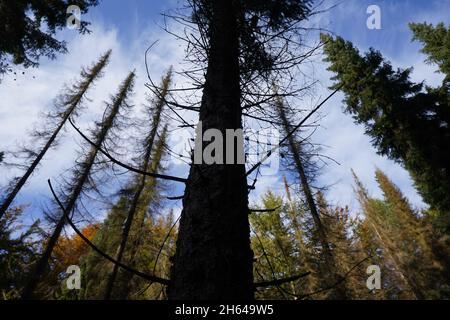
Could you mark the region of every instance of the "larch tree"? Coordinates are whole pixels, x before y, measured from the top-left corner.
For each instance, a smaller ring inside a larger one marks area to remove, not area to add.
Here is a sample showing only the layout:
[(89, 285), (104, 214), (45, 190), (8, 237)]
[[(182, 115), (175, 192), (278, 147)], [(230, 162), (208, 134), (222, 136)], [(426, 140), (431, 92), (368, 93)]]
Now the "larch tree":
[[(159, 227), (166, 231), (171, 228), (165, 224), (167, 220), (157, 220), (157, 215), (162, 214), (161, 201), (161, 192), (162, 184), (156, 179), (151, 177), (146, 182), (145, 189), (141, 194), (141, 208), (136, 212), (135, 227), (131, 229), (129, 242), (127, 250), (127, 264), (146, 270), (151, 274), (155, 274), (156, 270), (157, 259), (155, 256), (156, 248), (162, 249), (163, 242), (157, 231)], [(149, 165), (149, 172), (163, 172), (163, 160), (166, 153), (165, 149), (168, 137), (168, 129), (165, 125), (161, 131), (159, 139), (155, 143), (151, 162)], [(120, 297), (125, 297), (129, 298), (138, 291), (139, 292), (148, 287), (148, 282), (141, 279), (128, 272), (121, 271), (121, 278), (122, 288), (126, 284), (125, 288), (121, 293)], [(153, 254), (145, 253), (147, 242), (151, 247)], [(164, 286), (160, 290), (165, 291)], [(171, 221), (170, 216), (167, 221)], [(159, 287), (157, 284), (151, 284)]]
[(308, 233), (308, 228), (305, 222), (308, 211), (308, 206), (304, 204), (303, 200), (296, 197), (295, 201), (292, 197), (290, 187), (285, 176), (284, 175), (283, 180), (285, 188), (287, 201), (286, 206), (286, 222), (289, 227), (289, 230), (293, 235), (296, 248), (296, 262), (303, 272), (300, 273), (309, 273), (307, 277), (296, 283), (295, 291), (294, 294), (300, 295), (313, 292), (316, 287), (317, 282), (317, 278), (314, 273), (314, 269), (310, 258), (313, 254), (313, 250), (312, 246), (308, 245), (309, 240), (307, 235)]
[[(445, 265), (435, 254), (431, 240), (433, 236), (423, 222), (423, 218), (418, 215), (401, 192), (388, 178), (382, 171), (377, 170), (376, 175), (377, 181), (383, 193), (383, 200), (374, 199), (369, 197), (359, 181), (357, 180), (359, 198), (363, 209), (368, 226), (374, 232), (376, 242), (383, 253), (387, 264), (390, 264), (403, 282), (404, 291), (410, 290), (412, 297), (419, 299), (428, 299), (445, 298), (448, 294), (448, 282)], [(405, 293), (399, 293), (400, 297), (405, 295)]]
[(63, 202), (64, 208), (64, 212), (59, 212), (50, 217), (55, 225), (43, 251), (42, 255), (36, 265), (27, 285), (22, 292), (22, 299), (31, 299), (36, 288), (48, 265), (49, 260), (57, 242), (69, 217), (76, 208), (77, 201), (90, 179), (90, 173), (95, 164), (99, 149), (107, 139), (109, 131), (117, 126), (121, 123), (121, 112), (126, 112), (130, 107), (128, 98), (133, 88), (135, 73), (131, 72), (120, 86), (119, 90), (116, 96), (112, 97), (112, 101), (108, 103), (102, 121), (98, 123), (93, 133), (93, 143), (87, 151), (83, 158), (74, 169), (72, 180), (64, 192), (64, 197)]
[[(141, 170), (145, 170), (150, 169), (150, 172), (156, 172), (160, 167), (160, 162), (163, 155), (163, 151), (166, 141), (167, 127), (165, 127), (161, 135), (157, 148), (154, 148), (154, 143), (158, 129), (160, 125), (164, 104), (164, 99), (167, 94), (171, 80), (171, 69), (162, 81), (160, 96), (163, 98), (157, 99), (151, 123), (151, 128), (143, 143), (143, 148), (144, 152), (142, 157), (142, 161), (140, 165)], [(121, 262), (127, 243), (130, 230), (144, 192), (146, 191), (151, 193), (155, 178), (151, 178), (141, 174), (141, 176), (132, 188), (133, 192), (131, 200), (126, 207), (127, 211), (126, 220), (125, 220), (120, 242), (115, 257), (116, 261)], [(105, 291), (104, 299), (109, 300), (112, 293), (114, 284), (118, 271), (118, 265), (115, 264), (109, 278)], [(146, 209), (140, 208), (141, 216), (138, 220), (138, 225), (143, 225), (145, 218), (143, 211)], [(144, 208), (148, 206), (152, 196), (150, 193), (144, 202)], [(154, 158), (151, 160), (152, 152), (155, 149)], [(151, 190), (144, 190), (148, 188)]]
[(445, 266), (435, 255), (431, 241), (433, 236), (426, 227), (423, 220), (411, 206), (409, 202), (400, 191), (381, 170), (376, 170), (376, 179), (383, 193), (384, 200), (398, 221), (393, 227), (398, 229), (392, 232), (391, 239), (395, 236), (399, 237), (395, 244), (397, 250), (401, 260), (409, 270), (408, 272), (413, 275), (414, 284), (417, 292), (421, 292), (422, 298), (431, 299), (445, 298), (449, 291), (448, 276), (446, 273)]
[[(142, 175), (137, 174), (120, 192), (120, 197), (110, 211), (95, 237), (94, 242), (102, 251), (112, 255), (116, 260), (124, 263), (128, 266), (153, 273), (147, 257), (152, 254), (145, 252), (146, 241), (155, 241), (147, 238), (153, 234), (152, 226), (155, 222), (153, 221), (159, 202), (159, 185), (156, 179), (148, 176), (141, 191)], [(83, 271), (86, 285), (82, 293), (83, 299), (127, 299), (144, 287), (142, 281), (133, 281), (133, 275), (124, 270), (116, 269), (116, 264), (112, 264), (101, 257), (95, 252), (90, 252), (83, 263)], [(161, 162), (165, 152), (164, 148), (166, 141), (167, 129), (164, 128), (152, 146), (144, 145), (152, 150), (145, 169), (151, 172), (162, 172)], [(133, 201), (137, 193), (139, 194), (138, 202), (134, 208)], [(130, 209), (133, 214), (130, 222)], [(147, 162), (144, 155), (142, 161)], [(144, 260), (148, 263), (140, 263)], [(146, 286), (147, 281), (143, 280)]]
[[(285, 207), (282, 198), (273, 194), (269, 189), (262, 198), (262, 208), (256, 208), (263, 211), (257, 212), (253, 212), (250, 217), (252, 236), (252, 248), (255, 255), (255, 261), (254, 268), (255, 280), (260, 281), (274, 280), (278, 277), (288, 277), (295, 274), (300, 274), (302, 269), (296, 256), (300, 256), (294, 236), (290, 231), (287, 222)], [(263, 288), (257, 292), (257, 297), (261, 299), (290, 299), (297, 293), (295, 281), (268, 288)]]
[[(357, 278), (359, 263), (368, 257), (362, 257), (358, 260), (350, 233), (351, 231), (351, 219), (348, 207), (336, 207), (329, 205), (323, 193), (319, 191), (317, 194), (317, 203), (318, 211), (322, 219), (326, 234), (329, 242), (334, 264), (332, 267), (335, 277), (331, 283), (328, 274), (329, 267), (327, 258), (324, 251), (320, 250), (316, 258), (318, 263), (318, 271), (322, 280), (318, 290), (328, 289), (321, 292), (322, 296), (327, 299), (342, 299), (341, 295), (348, 300), (356, 297), (356, 289), (358, 282)], [(314, 226), (311, 239), (314, 243), (318, 243), (319, 235), (315, 226)]]
[(0, 210), (0, 219), (12, 203), (19, 192), (36, 169), (45, 155), (56, 142), (69, 117), (75, 118), (82, 107), (87, 91), (98, 78), (102, 75), (102, 71), (108, 63), (111, 52), (110, 50), (100, 57), (99, 61), (87, 70), (82, 69), (81, 74), (81, 79), (57, 98), (55, 105), (55, 110), (46, 115), (48, 125), (42, 130), (33, 134), (40, 141), (44, 141), (42, 149), (37, 151), (31, 150), (25, 150), (33, 159), (25, 172), (21, 177), (14, 180), (13, 183), (1, 203)]
[[(80, 265), (82, 260), (89, 253), (89, 247), (85, 241), (76, 234), (71, 235), (61, 235), (52, 253), (52, 259), (50, 263), (50, 270), (43, 278), (40, 285), (38, 297), (41, 299), (46, 299), (67, 300), (77, 298), (77, 290), (69, 290), (67, 287), (67, 280), (69, 275), (66, 272), (68, 267), (74, 265)], [(88, 239), (92, 241), (99, 227), (97, 223), (93, 224), (88, 224), (79, 231)]]
[[(371, 241), (370, 246), (376, 245), (372, 252), (377, 254), (386, 267), (385, 270), (391, 270), (386, 274), (395, 274), (397, 279), (393, 282), (397, 284), (399, 291), (396, 295), (407, 299), (418, 299), (417, 293), (413, 291), (414, 284), (410, 276), (404, 268), (397, 251), (395, 251), (394, 244), (397, 239), (391, 239), (387, 233), (386, 229), (395, 225), (392, 221), (396, 217), (386, 208), (386, 204), (379, 200), (370, 197), (368, 192), (354, 172), (353, 172), (356, 188), (357, 195), (364, 214), (364, 224), (362, 224), (362, 235), (361, 239), (364, 240), (366, 245)], [(374, 256), (375, 262), (377, 260)]]
[(374, 300), (397, 299), (402, 298), (401, 295), (403, 293), (401, 289), (404, 284), (395, 270), (393, 271), (386, 262), (383, 250), (380, 250), (380, 243), (378, 238), (373, 229), (370, 225), (367, 219), (359, 217), (355, 221), (354, 226), (352, 230), (355, 238), (355, 254), (359, 260), (364, 256), (371, 257), (368, 260), (368, 264), (378, 266), (382, 275), (381, 282), (381, 288), (370, 290), (365, 286), (367, 279), (366, 269), (365, 269), (356, 274), (361, 276), (360, 282), (362, 286), (356, 289), (358, 298)]
[[(147, 232), (143, 233), (142, 248), (141, 252), (148, 253), (152, 253), (143, 256), (137, 261), (142, 266), (152, 266), (151, 270), (153, 274), (157, 274), (168, 278), (170, 276), (171, 258), (175, 252), (176, 245), (177, 231), (177, 221), (174, 217), (173, 209), (166, 215), (160, 215), (158, 219), (155, 218), (147, 220), (146, 227)], [(153, 283), (149, 286), (146, 282), (144, 287), (141, 279), (135, 277), (131, 280), (136, 288), (143, 288), (137, 293), (131, 296), (132, 298), (145, 299), (162, 299), (167, 300), (167, 287), (161, 284)]]

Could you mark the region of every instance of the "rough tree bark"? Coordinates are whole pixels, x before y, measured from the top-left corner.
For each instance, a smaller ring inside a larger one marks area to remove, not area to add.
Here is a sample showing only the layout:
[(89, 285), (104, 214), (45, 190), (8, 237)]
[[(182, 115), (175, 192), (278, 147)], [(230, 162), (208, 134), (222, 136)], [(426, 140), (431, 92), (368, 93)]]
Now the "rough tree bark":
[[(180, 222), (176, 252), (173, 258), (173, 265), (171, 271), (171, 282), (168, 289), (169, 299), (250, 299), (254, 298), (252, 266), (253, 254), (250, 247), (250, 234), (248, 218), (248, 194), (244, 164), (220, 165), (192, 164), (187, 182)], [(205, 84), (200, 111), (200, 119), (204, 131), (211, 128), (219, 129), (225, 135), (225, 129), (235, 129), (242, 128), (241, 116), (239, 79), (240, 81), (238, 40), (235, 2), (227, 0), (211, 1), (212, 15), (209, 57)]]

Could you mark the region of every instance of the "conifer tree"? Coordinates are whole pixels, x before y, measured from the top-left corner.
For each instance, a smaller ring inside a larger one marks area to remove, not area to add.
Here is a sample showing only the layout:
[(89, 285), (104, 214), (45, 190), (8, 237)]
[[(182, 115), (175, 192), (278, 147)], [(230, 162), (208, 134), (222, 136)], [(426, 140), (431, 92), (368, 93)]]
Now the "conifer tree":
[(388, 234), (385, 233), (382, 225), (387, 224), (394, 225), (394, 223), (386, 223), (388, 219), (392, 220), (396, 216), (392, 216), (388, 210), (386, 210), (386, 205), (381, 201), (369, 197), (368, 192), (357, 177), (355, 173), (353, 173), (356, 185), (356, 189), (357, 195), (365, 216), (365, 226), (370, 232), (366, 231), (366, 234), (372, 235), (370, 236), (372, 243), (377, 245), (377, 247), (374, 251), (382, 249), (382, 260), (387, 267), (386, 269), (391, 269), (394, 274), (398, 277), (397, 284), (400, 283), (399, 287), (401, 292), (400, 297), (404, 297), (408, 299), (417, 299), (416, 293), (412, 290), (413, 284), (407, 272), (405, 271), (397, 254), (393, 247), (393, 243), (396, 239), (390, 239)]
[[(171, 257), (174, 255), (177, 235), (176, 221), (172, 210), (166, 215), (162, 215), (157, 219), (148, 219), (145, 230), (143, 235), (141, 252), (152, 252), (152, 254), (144, 255), (140, 255), (137, 262), (141, 266), (151, 266), (151, 272), (168, 278), (170, 277)], [(134, 278), (133, 286), (140, 289), (138, 293), (131, 296), (131, 298), (140, 298), (139, 295), (142, 291), (142, 299), (168, 299), (166, 286), (155, 283), (150, 286), (145, 282), (145, 287), (140, 279)]]
[(439, 23), (435, 26), (429, 24), (425, 23), (410, 23), (409, 26), (413, 34), (413, 40), (419, 40), (423, 45), (421, 52), (428, 56), (427, 62), (438, 65), (440, 72), (447, 76), (443, 83), (448, 83), (450, 75), (450, 31), (448, 27), (446, 28), (444, 23)]
[(296, 256), (296, 264), (302, 269), (301, 273), (306, 273), (310, 272), (310, 274), (299, 282), (297, 282), (296, 289), (296, 294), (306, 294), (314, 291), (317, 285), (317, 278), (314, 273), (314, 269), (310, 258), (313, 254), (313, 248), (307, 243), (309, 242), (308, 235), (308, 228), (306, 222), (306, 217), (309, 211), (304, 207), (308, 207), (303, 204), (301, 199), (296, 200), (292, 199), (291, 192), (286, 177), (283, 175), (283, 181), (285, 188), (287, 200), (286, 206), (287, 218), (287, 223), (291, 233), (292, 231), (297, 249)]
[[(99, 0), (64, 0), (42, 1), (20, 0), (12, 1), (0, 0), (0, 33), (2, 40), (0, 47), (0, 76), (8, 70), (11, 66), (11, 62), (16, 65), (23, 65), (24, 67), (37, 66), (39, 58), (43, 56), (53, 59), (56, 57), (56, 53), (63, 53), (67, 52), (66, 43), (55, 38), (56, 31), (67, 27), (70, 20), (67, 15), (67, 11), (70, 5), (76, 5), (79, 9), (81, 14), (86, 14), (89, 8), (98, 4)], [(87, 21), (79, 21), (80, 25), (78, 30), (80, 34), (89, 33)]]
[[(68, 267), (73, 265), (80, 266), (82, 260), (87, 254), (89, 250), (88, 244), (80, 237), (76, 234), (71, 235), (61, 235), (52, 253), (51, 265), (49, 272), (42, 278), (38, 294), (39, 298), (44, 299), (69, 300), (75, 300), (79, 298), (78, 294), (78, 290), (71, 290), (67, 288), (67, 281), (69, 276), (66, 272)], [(97, 232), (99, 225), (96, 223), (84, 226), (80, 231), (85, 237), (91, 241)], [(42, 244), (45, 248), (45, 243)]]
[[(94, 242), (102, 251), (114, 254), (125, 264), (134, 268), (142, 267), (142, 271), (148, 270), (151, 266), (139, 263), (141, 256), (145, 257), (152, 254), (143, 251), (146, 245), (144, 239), (151, 237), (155, 221), (153, 221), (154, 211), (157, 207), (158, 200), (158, 184), (156, 178), (148, 177), (145, 181), (144, 187), (140, 190), (142, 175), (135, 175), (133, 179), (127, 186), (121, 190), (121, 195), (118, 201), (113, 207), (95, 237)], [(142, 283), (132, 283), (133, 276), (126, 271), (117, 270), (111, 287), (111, 276), (116, 268), (106, 261), (95, 252), (91, 252), (85, 260), (83, 269), (85, 274), (86, 288), (83, 293), (83, 298), (96, 299), (125, 299), (130, 298), (133, 292), (142, 289)], [(166, 142), (166, 129), (165, 127), (153, 148), (145, 170), (151, 172), (161, 172), (161, 161), (164, 154), (164, 146)], [(133, 210), (133, 219), (129, 222), (129, 212), (137, 192), (139, 192), (139, 202)], [(119, 249), (123, 250), (120, 257), (118, 255)], [(126, 244), (122, 247), (123, 239), (126, 239)], [(131, 225), (125, 230), (127, 222)], [(146, 144), (147, 148), (152, 147)], [(147, 241), (154, 241), (153, 238)]]
[[(360, 218), (355, 221), (352, 231), (355, 239), (355, 255), (357, 260), (361, 260), (365, 257), (369, 257), (367, 264), (363, 264), (356, 274), (360, 279), (360, 286), (356, 288), (358, 299), (380, 300), (391, 299), (409, 299), (413, 298), (410, 292), (404, 290), (405, 286), (405, 282), (400, 276), (399, 272), (394, 268), (388, 255), (385, 251), (376, 233), (367, 219)], [(381, 289), (369, 290), (366, 285), (367, 278), (366, 269), (368, 265), (375, 265), (380, 267), (381, 279)]]
[(31, 226), (25, 228), (17, 223), (23, 211), (23, 207), (17, 207), (8, 210), (4, 216), (0, 220), (0, 284), (0, 300), (6, 300), (17, 299), (20, 295), (20, 291), (25, 284), (23, 275), (30, 272), (30, 265), (38, 258), (37, 253), (39, 250), (39, 241), (41, 230), (39, 224), (39, 220), (34, 222)]
[(445, 273), (445, 267), (434, 254), (433, 247), (430, 241), (432, 234), (425, 228), (422, 220), (412, 208), (400, 191), (387, 177), (383, 172), (377, 170), (376, 175), (378, 183), (383, 192), (383, 200), (371, 199), (361, 184), (357, 179), (359, 198), (365, 214), (368, 225), (374, 233), (376, 242), (383, 253), (385, 264), (392, 265), (398, 275), (398, 280), (403, 281), (403, 292), (397, 293), (398, 297), (425, 299), (445, 298), (448, 293), (448, 286)]
[[(296, 243), (286, 224), (286, 214), (282, 198), (275, 195), (270, 191), (267, 191), (262, 199), (263, 208), (271, 209), (266, 212), (256, 212), (251, 215), (250, 220), (253, 232), (252, 245), (256, 260), (255, 267), (255, 278), (259, 281), (273, 280), (277, 275), (280, 277), (288, 277), (294, 274), (299, 274), (300, 266), (296, 258), (298, 254)], [(282, 299), (293, 298), (285, 292), (290, 292), (296, 295), (296, 290), (294, 282), (275, 287), (262, 289), (257, 295), (259, 298)]]
[[(411, 69), (395, 71), (389, 62), (384, 60), (381, 53), (372, 49), (362, 57), (358, 51), (352, 44), (339, 37), (333, 38), (327, 35), (322, 35), (326, 59), (330, 64), (329, 70), (335, 73), (336, 87), (340, 86), (345, 94), (346, 109), (354, 118), (356, 122), (364, 125), (367, 133), (372, 139), (373, 145), (377, 148), (379, 153), (401, 163), (410, 173), (421, 196), (435, 210), (439, 211), (442, 216), (448, 217), (450, 210), (450, 118), (449, 108), (450, 96), (446, 79), (442, 86), (437, 88), (425, 87), (423, 83), (413, 83), (410, 79)], [(437, 63), (443, 73), (448, 71), (445, 55), (448, 45), (448, 33), (441, 24), (435, 30), (427, 25), (416, 25), (410, 25), (415, 34), (415, 39), (419, 39), (425, 43), (423, 52), (429, 55), (429, 61)]]
[[(163, 131), (153, 159), (151, 159), (151, 154), (154, 146), (153, 145), (161, 119), (162, 110), (164, 106), (164, 100), (167, 94), (170, 85), (171, 77), (171, 72), (170, 70), (162, 82), (161, 96), (156, 103), (152, 124), (152, 127), (144, 143), (143, 149), (145, 150), (144, 154), (142, 158), (141, 168), (145, 170), (150, 167), (150, 172), (154, 172), (159, 168), (166, 137), (167, 129), (166, 127)], [(127, 206), (127, 216), (124, 225), (120, 243), (115, 257), (116, 261), (121, 262), (126, 246), (131, 227), (140, 202), (144, 192), (145, 187), (152, 189), (150, 183), (146, 180), (150, 180), (154, 185), (155, 179), (142, 175), (133, 188), (132, 187), (134, 193), (130, 202)], [(113, 270), (107, 284), (104, 297), (106, 300), (110, 299), (118, 269), (118, 265), (114, 265)], [(138, 225), (143, 225), (144, 221), (144, 216), (142, 212), (140, 217), (138, 217)], [(147, 199), (146, 207), (148, 206), (151, 198), (151, 194)]]
[(392, 211), (398, 221), (396, 225), (397, 229), (394, 234), (400, 236), (395, 245), (398, 252), (407, 269), (413, 271), (413, 281), (416, 288), (415, 291), (420, 292), (421, 298), (431, 299), (442, 298), (441, 293), (445, 295), (449, 288), (444, 276), (445, 267), (435, 256), (431, 242), (432, 236), (425, 227), (423, 221), (411, 207), (408, 201), (401, 192), (388, 178), (381, 170), (376, 170), (376, 177), (377, 181), (383, 193), (384, 200)]
[[(248, 194), (245, 168), (244, 164), (195, 164), (191, 166), (187, 181), (176, 248), (168, 293), (170, 299), (251, 299), (254, 295), (252, 264), (253, 259), (250, 245), (248, 215)], [(201, 32), (201, 38), (206, 42), (200, 57), (206, 57), (205, 82), (202, 86), (203, 94), (199, 110), (199, 118), (202, 122), (202, 130), (216, 129), (225, 134), (226, 129), (236, 130), (242, 128), (242, 110), (241, 105), (242, 95), (240, 82), (255, 78), (262, 80), (282, 64), (271, 50), (271, 42), (266, 38), (283, 41), (283, 37), (293, 29), (296, 22), (306, 19), (311, 11), (311, 1), (287, 1), (267, 2), (255, 1), (195, 0), (190, 2), (193, 6), (192, 20)]]
[[(326, 230), (322, 220), (311, 189), (308, 174), (305, 168), (305, 155), (302, 154), (302, 150), (303, 146), (296, 139), (296, 135), (290, 135), (288, 139), (288, 148), (292, 158), (307, 205), (313, 221), (314, 225), (323, 253), (325, 260), (323, 265), (324, 271), (323, 275), (325, 275), (329, 278), (325, 286), (331, 286), (340, 280), (340, 276), (336, 271), (335, 267), (337, 263), (330, 247), (330, 244)], [(293, 126), (291, 124), (286, 113), (286, 109), (282, 100), (279, 96), (276, 103), (277, 112), (283, 126), (283, 131), (287, 134), (291, 131)], [(345, 289), (341, 284), (332, 291), (335, 295), (335, 299), (346, 299), (346, 294)]]
[(90, 177), (90, 173), (95, 163), (99, 151), (97, 146), (102, 146), (107, 138), (109, 131), (117, 125), (120, 120), (118, 116), (122, 110), (130, 107), (128, 104), (128, 97), (131, 92), (133, 87), (135, 74), (131, 72), (120, 86), (118, 93), (107, 106), (104, 116), (101, 122), (97, 124), (97, 127), (93, 134), (95, 146), (91, 146), (84, 158), (78, 165), (74, 171), (71, 184), (67, 188), (63, 202), (65, 208), (64, 212), (59, 212), (53, 219), (56, 223), (54, 228), (43, 253), (36, 265), (34, 272), (30, 275), (30, 279), (27, 285), (22, 292), (22, 299), (30, 299), (46, 269), (52, 252), (63, 229), (67, 221), (66, 213), (71, 215), (76, 206), (77, 201)]
[[(120, 196), (117, 202), (113, 207), (102, 226), (95, 242), (101, 249), (114, 255), (116, 260), (120, 262), (125, 259), (127, 265), (133, 266), (137, 254), (141, 247), (143, 235), (148, 224), (148, 211), (158, 204), (158, 192), (159, 182), (154, 178), (139, 174), (135, 174), (132, 179), (120, 192)], [(138, 163), (137, 167), (141, 170), (155, 173), (161, 171), (161, 163), (164, 153), (167, 131), (167, 126), (163, 129), (157, 142), (155, 143), (162, 120), (163, 109), (165, 104), (164, 100), (170, 86), (172, 72), (170, 69), (162, 81), (160, 96), (156, 98), (146, 110), (146, 116), (142, 123), (149, 130), (143, 134), (144, 138), (140, 139)], [(130, 293), (130, 282), (132, 277), (129, 273), (120, 271), (117, 265), (112, 265), (93, 252), (85, 263), (88, 284), (84, 294), (85, 297), (110, 299), (111, 298), (126, 299)]]
[[(143, 233), (146, 220), (146, 214), (150, 205), (155, 206), (158, 199), (156, 178), (149, 178), (137, 182), (131, 200), (125, 208), (128, 209), (123, 225), (123, 229), (120, 238), (120, 242), (117, 248), (116, 257), (116, 261), (121, 261), (127, 247), (129, 241), (127, 261), (132, 264), (136, 258)], [(162, 157), (164, 153), (164, 145), (166, 142), (167, 128), (164, 128), (156, 146), (155, 147), (151, 163), (149, 158), (147, 166), (150, 172), (160, 172)], [(119, 270), (115, 264), (113, 270), (108, 279), (104, 298), (107, 300), (111, 298), (115, 279)], [(118, 296), (123, 299), (130, 293), (126, 291)], [(128, 279), (129, 274), (125, 274), (122, 278)], [(134, 222), (134, 230), (131, 230)], [(131, 235), (133, 239), (129, 239)], [(139, 203), (139, 209), (137, 201)]]
[(81, 80), (74, 84), (72, 89), (69, 89), (58, 97), (55, 107), (55, 110), (47, 115), (47, 121), (51, 121), (50, 126), (41, 132), (37, 132), (36, 135), (39, 139), (46, 139), (42, 149), (37, 152), (31, 152), (33, 159), (23, 176), (14, 181), (14, 184), (2, 200), (0, 208), (0, 218), (4, 214), (28, 179), (33, 173), (46, 153), (56, 142), (58, 136), (65, 125), (69, 117), (75, 117), (82, 106), (83, 101), (88, 90), (93, 83), (102, 75), (102, 71), (108, 63), (111, 51), (109, 51), (100, 57), (99, 61), (90, 68), (86, 70), (82, 69), (81, 74)]

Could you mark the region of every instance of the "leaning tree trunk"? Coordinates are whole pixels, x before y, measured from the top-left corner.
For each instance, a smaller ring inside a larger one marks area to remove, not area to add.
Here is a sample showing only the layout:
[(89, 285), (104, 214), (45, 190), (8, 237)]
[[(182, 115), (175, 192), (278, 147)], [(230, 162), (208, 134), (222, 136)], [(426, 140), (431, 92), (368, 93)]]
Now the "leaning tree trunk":
[(21, 295), (21, 299), (26, 300), (31, 299), (35, 290), (47, 267), (52, 253), (55, 246), (67, 221), (67, 215), (71, 214), (82, 191), (85, 184), (89, 178), (90, 172), (95, 163), (99, 151), (96, 146), (102, 146), (110, 129), (113, 127), (115, 118), (119, 113), (120, 108), (127, 96), (128, 92), (132, 86), (135, 77), (134, 73), (130, 73), (124, 82), (119, 93), (115, 98), (108, 115), (100, 125), (99, 131), (95, 133), (96, 138), (94, 142), (95, 146), (91, 146), (81, 167), (80, 173), (75, 184), (71, 190), (70, 194), (64, 208), (64, 212), (61, 212), (59, 219), (46, 246), (42, 255), (37, 262), (28, 282), (24, 288)]
[[(330, 243), (328, 235), (320, 217), (319, 211), (312, 193), (308, 179), (301, 157), (298, 143), (295, 140), (294, 136), (290, 135), (288, 139), (288, 145), (294, 161), (295, 167), (299, 175), (301, 186), (315, 226), (318, 234), (320, 244), (324, 255), (325, 271), (327, 280), (326, 283), (327, 287), (333, 287), (332, 299), (347, 299), (345, 283), (339, 274), (334, 270), (337, 266), (334, 255), (330, 247)], [(290, 132), (291, 126), (285, 112), (282, 101), (277, 101), (277, 105), (278, 113), (281, 119), (284, 130), (286, 133)]]
[[(145, 196), (146, 187), (153, 192), (156, 186), (154, 177), (140, 176), (131, 201), (123, 229), (120, 242), (116, 252), (115, 260), (121, 263), (127, 246), (128, 240), (133, 223), (134, 222), (143, 227), (145, 219), (145, 208), (148, 208), (151, 201), (151, 195)], [(141, 169), (156, 173), (160, 164), (167, 131), (167, 127), (165, 127), (157, 144), (156, 147), (153, 159), (151, 159), (151, 154), (153, 142), (156, 134), (156, 130), (152, 130), (153, 136), (151, 144), (147, 146), (147, 151)], [(112, 271), (109, 276), (105, 291), (104, 297), (105, 301), (110, 299), (113, 291), (115, 281), (119, 271), (119, 266), (115, 263)], [(138, 249), (138, 240), (130, 248), (130, 263), (134, 258)], [(140, 215), (139, 220), (135, 221), (136, 214)], [(158, 127), (159, 121), (154, 124), (154, 129)], [(124, 299), (127, 297), (121, 297)]]
[(90, 86), (99, 76), (102, 70), (108, 62), (111, 51), (109, 51), (101, 57), (97, 64), (92, 67), (92, 69), (87, 72), (82, 73), (83, 78), (78, 87), (80, 91), (73, 95), (69, 95), (67, 110), (61, 115), (61, 120), (50, 137), (45, 144), (41, 151), (37, 155), (22, 177), (17, 182), (0, 206), (0, 218), (4, 215), (7, 210), (21, 189), (25, 184), (36, 168), (46, 153), (54, 143), (59, 133), (64, 126), (68, 119), (74, 112), (74, 110), (78, 107)]
[[(187, 183), (183, 203), (176, 249), (171, 270), (171, 282), (168, 289), (168, 299), (252, 299), (254, 295), (252, 267), (253, 254), (250, 247), (250, 239), (247, 185), (244, 164), (211, 164), (192, 164)], [(224, 134), (226, 129), (235, 129), (242, 128), (241, 118), (240, 99), (237, 22), (234, 1), (224, 0), (211, 1), (212, 15), (208, 66), (200, 111), (200, 119), (204, 131), (213, 128), (218, 129)], [(223, 156), (226, 160), (226, 150)]]
[[(156, 170), (151, 171), (155, 173), (161, 159), (162, 146), (165, 142), (167, 127), (165, 127), (161, 136), (161, 139), (158, 144), (158, 158), (152, 162), (157, 164), (151, 168), (151, 157), (153, 146), (161, 120), (161, 114), (165, 103), (164, 102), (170, 85), (171, 77), (171, 70), (169, 70), (166, 76), (163, 80), (161, 96), (158, 101), (155, 107), (155, 112), (153, 117), (153, 121), (151, 129), (145, 141), (145, 149), (146, 149), (141, 166), (142, 170), (154, 169)], [(142, 175), (139, 179), (135, 189), (127, 215), (123, 229), (120, 243), (115, 254), (115, 260), (121, 263), (125, 251), (129, 235), (136, 212), (139, 208), (139, 206), (145, 187), (149, 185), (149, 180), (155, 178), (150, 178), (144, 175)], [(111, 297), (115, 282), (119, 269), (118, 265), (114, 263), (112, 271), (108, 278), (104, 296), (104, 300), (109, 300)]]

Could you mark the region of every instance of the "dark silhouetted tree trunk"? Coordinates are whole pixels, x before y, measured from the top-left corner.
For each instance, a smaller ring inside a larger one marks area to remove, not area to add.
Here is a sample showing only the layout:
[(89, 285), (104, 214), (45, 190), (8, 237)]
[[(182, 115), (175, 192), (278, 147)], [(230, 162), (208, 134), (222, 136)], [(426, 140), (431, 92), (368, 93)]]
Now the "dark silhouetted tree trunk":
[[(190, 171), (184, 197), (176, 251), (171, 272), (171, 283), (168, 289), (169, 299), (250, 299), (254, 298), (252, 267), (253, 254), (250, 247), (248, 213), (248, 199), (245, 166), (236, 164), (230, 165), (212, 164), (214, 165), (192, 164)], [(200, 112), (200, 120), (204, 131), (211, 128), (219, 129), (225, 136), (225, 129), (235, 129), (242, 128), (241, 117), (239, 80), (240, 82), (237, 24), (236, 18), (237, 14), (236, 2), (227, 0), (211, 1), (212, 17), (210, 28), (210, 46), (207, 71)]]
[[(325, 282), (327, 286), (332, 286), (340, 280), (340, 275), (336, 273), (335, 269), (336, 263), (335, 258), (331, 249), (330, 244), (326, 230), (326, 226), (324, 226), (311, 190), (310, 185), (301, 157), (301, 146), (295, 139), (294, 135), (290, 135), (288, 139), (289, 150), (291, 152), (295, 167), (299, 176), (302, 189), (318, 235), (324, 258), (325, 265), (324, 266), (325, 272), (328, 278)], [(292, 127), (289, 122), (281, 99), (278, 99), (277, 104), (277, 110), (283, 125), (283, 128), (286, 133), (290, 132)], [(346, 299), (347, 297), (345, 286), (345, 282), (343, 282), (332, 289), (334, 294), (332, 298), (337, 299)]]

